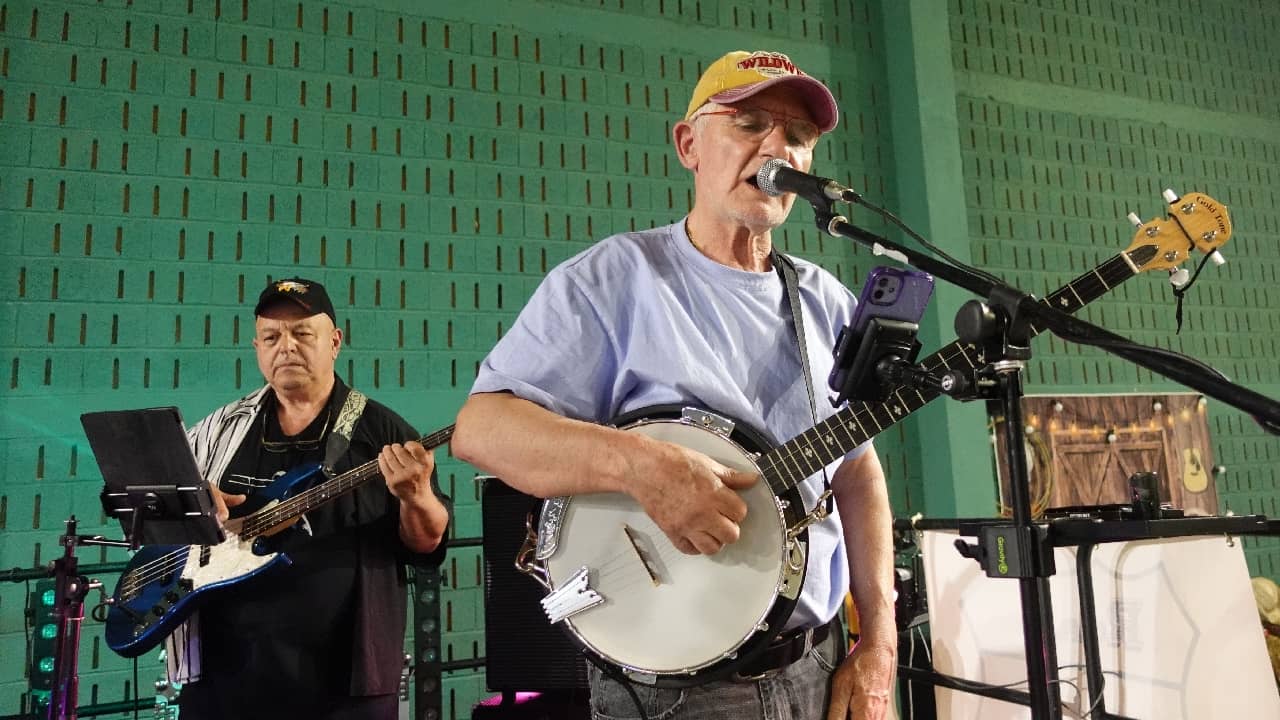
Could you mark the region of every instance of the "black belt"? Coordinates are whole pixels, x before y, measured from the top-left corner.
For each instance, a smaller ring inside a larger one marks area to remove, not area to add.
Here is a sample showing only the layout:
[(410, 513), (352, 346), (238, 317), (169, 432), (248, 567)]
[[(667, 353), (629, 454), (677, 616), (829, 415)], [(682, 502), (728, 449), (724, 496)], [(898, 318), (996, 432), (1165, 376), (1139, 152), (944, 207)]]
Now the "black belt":
[(830, 634), (832, 625), (837, 621), (833, 620), (821, 626), (809, 629), (796, 629), (782, 634), (772, 642), (757, 656), (739, 668), (732, 677), (735, 681), (752, 681), (766, 677), (782, 670), (806, 655), (810, 649), (824, 642)]

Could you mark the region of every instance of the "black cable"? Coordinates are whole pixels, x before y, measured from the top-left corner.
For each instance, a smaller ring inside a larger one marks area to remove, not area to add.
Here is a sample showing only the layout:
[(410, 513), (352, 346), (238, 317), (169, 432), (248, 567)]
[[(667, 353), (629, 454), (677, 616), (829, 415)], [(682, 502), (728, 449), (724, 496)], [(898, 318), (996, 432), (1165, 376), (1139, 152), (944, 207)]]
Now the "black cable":
[(138, 683), (138, 657), (136, 656), (132, 659), (133, 679), (134, 720), (138, 720), (138, 711), (137, 702), (139, 698)]
[(1126, 353), (1142, 352), (1148, 356), (1148, 360), (1155, 358), (1159, 360), (1158, 364), (1164, 367), (1193, 367), (1224, 382), (1230, 382), (1229, 378), (1219, 370), (1193, 357), (1159, 347), (1146, 345), (1122, 338), (1097, 337), (1085, 330), (1073, 328), (1051, 328), (1052, 333), (1071, 342), (1111, 350), (1123, 358)]
[(595, 664), (599, 667), (606, 676), (620, 684), (630, 697), (639, 715), (640, 720), (649, 720), (648, 716), (638, 696), (633, 687), (632, 681), (628, 678), (618, 669), (612, 665), (606, 662), (596, 662)]
[[(1077, 688), (1077, 695), (1083, 695), (1086, 701), (1091, 699), (1090, 696), (1093, 692), (1096, 688), (1096, 694), (1092, 699), (1092, 702), (1081, 715), (1083, 717), (1091, 717), (1103, 701), (1104, 695), (1106, 675), (1110, 674), (1114, 675), (1118, 678), (1123, 678), (1120, 672), (1111, 670), (1101, 670), (1101, 680), (1097, 688), (1090, 687), (1090, 694), (1084, 694)], [(1082, 668), (1087, 670), (1087, 665), (1081, 664), (1060, 665), (1059, 670), (1075, 668)]]
[(622, 687), (627, 691), (635, 706), (640, 716), (641, 720), (648, 720), (648, 717), (638, 697), (630, 682), (624, 682)]
[(1194, 285), (1204, 267), (1212, 257), (1212, 253), (1208, 253), (1202, 259), (1191, 278), (1185, 285), (1180, 288), (1176, 288), (1172, 291), (1176, 299), (1176, 307), (1175, 311), (1176, 329), (1175, 334), (1179, 334), (1183, 324), (1183, 302), (1185, 293)]
[(901, 229), (910, 237), (924, 247), (953, 265), (983, 278), (994, 285), (1001, 286), (1007, 283), (985, 270), (971, 266), (953, 257), (917, 233), (893, 213), (869, 202), (864, 199), (859, 199), (858, 203), (886, 219)]
[[(1157, 364), (1165, 368), (1194, 367), (1226, 383), (1232, 382), (1225, 374), (1209, 365), (1195, 358), (1176, 352), (1121, 339), (1095, 338), (1083, 334), (1079, 335), (1070, 332), (1064, 333), (1054, 330), (1055, 334), (1073, 342), (1109, 349), (1122, 358), (1130, 359), (1126, 354), (1145, 353), (1158, 358), (1163, 362)], [(1274, 435), (1280, 435), (1280, 424), (1251, 413), (1246, 413), (1265, 430)], [(1158, 369), (1155, 371), (1170, 377), (1176, 377), (1176, 373), (1165, 373)]]
[[(33, 641), (34, 617), (35, 609), (32, 603), (32, 595), (31, 591), (30, 580), (24, 580), (25, 590), (24, 627), (26, 650), (25, 654), (29, 676), (33, 668), (34, 656), (34, 645)], [(34, 697), (32, 701), (34, 705)]]
[[(1218, 370), (1192, 357), (1155, 347), (1151, 347), (1128, 341), (1118, 341), (1094, 338), (1085, 335), (1054, 330), (1055, 334), (1067, 340), (1103, 348), (1139, 349), (1162, 357), (1173, 362), (1187, 362), (1229, 383), (1228, 378)], [(1007, 285), (1004, 281), (984, 270), (969, 265), (956, 259), (921, 236), (891, 212), (860, 198), (858, 202), (900, 228), (909, 236), (926, 248), (953, 265), (980, 276), (996, 285)], [(1210, 252), (1202, 258), (1190, 280), (1182, 288), (1173, 290), (1177, 299), (1176, 316), (1178, 333), (1182, 325), (1183, 296), (1194, 284), (1212, 256)], [(1257, 421), (1272, 433), (1280, 434), (1280, 426), (1256, 417)]]
[[(1087, 334), (1054, 329), (1054, 333), (1066, 340), (1107, 349), (1126, 351), (1141, 351), (1160, 357), (1167, 363), (1192, 365), (1225, 382), (1231, 382), (1226, 376), (1216, 369), (1192, 357), (1160, 348), (1147, 346), (1123, 339), (1101, 339)], [(997, 286), (1005, 286), (1006, 283), (987, 271), (969, 265), (956, 259), (921, 236), (891, 212), (859, 197), (857, 203), (871, 210), (901, 229), (918, 243), (954, 266), (981, 277)], [(1188, 283), (1182, 287), (1174, 290), (1177, 301), (1175, 316), (1179, 333), (1182, 325), (1183, 297), (1196, 281), (1213, 254), (1206, 252)], [(1280, 424), (1254, 415), (1250, 416), (1270, 433), (1280, 435)], [(815, 212), (819, 212), (819, 206), (815, 204)], [(1124, 358), (1123, 352), (1118, 353)]]
[(1225, 382), (1230, 382), (1229, 378), (1219, 370), (1193, 357), (1180, 353), (1155, 346), (1149, 346), (1129, 340), (1115, 340), (1108, 338), (1094, 338), (1084, 334), (1078, 334), (1071, 332), (1064, 333), (1054, 330), (1053, 332), (1064, 339), (1080, 344), (1089, 345), (1106, 349), (1121, 350), (1139, 350), (1145, 353), (1149, 353), (1165, 361), (1176, 364), (1187, 363)]

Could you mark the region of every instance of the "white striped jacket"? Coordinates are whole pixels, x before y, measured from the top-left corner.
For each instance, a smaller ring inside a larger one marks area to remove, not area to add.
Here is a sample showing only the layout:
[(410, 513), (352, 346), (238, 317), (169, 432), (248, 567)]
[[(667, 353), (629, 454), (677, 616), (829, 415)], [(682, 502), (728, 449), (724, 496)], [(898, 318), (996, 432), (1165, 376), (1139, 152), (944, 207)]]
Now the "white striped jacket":
[[(258, 390), (214, 411), (188, 430), (188, 438), (202, 477), (215, 486), (219, 483), (229, 464), (258, 415), (270, 386), (266, 384)], [(169, 680), (178, 683), (193, 682), (200, 679), (199, 611), (195, 611), (166, 638), (166, 664)]]

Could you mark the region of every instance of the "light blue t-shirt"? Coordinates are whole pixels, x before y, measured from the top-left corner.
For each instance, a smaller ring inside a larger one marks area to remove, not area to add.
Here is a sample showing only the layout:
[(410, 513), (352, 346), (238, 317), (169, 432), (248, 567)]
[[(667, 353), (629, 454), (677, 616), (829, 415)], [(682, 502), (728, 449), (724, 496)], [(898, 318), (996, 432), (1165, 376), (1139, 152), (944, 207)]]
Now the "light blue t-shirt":
[[(569, 418), (606, 423), (624, 413), (663, 404), (693, 405), (727, 416), (784, 441), (814, 426), (782, 280), (775, 271), (756, 273), (729, 268), (704, 256), (692, 245), (682, 223), (612, 236), (562, 263), (547, 275), (510, 329), (483, 362), (471, 392), (507, 391)], [(837, 333), (850, 321), (857, 300), (834, 276), (814, 264), (795, 258), (807, 345), (819, 421), (834, 413), (825, 383), (833, 365), (832, 351)], [(848, 567), (838, 511), (811, 528), (807, 572), (802, 595), (787, 627), (813, 627), (834, 617), (849, 586)], [(811, 509), (824, 486), (820, 472), (799, 486), (807, 509)], [(853, 457), (867, 450), (868, 442), (845, 457)], [(826, 468), (832, 474), (839, 461)]]

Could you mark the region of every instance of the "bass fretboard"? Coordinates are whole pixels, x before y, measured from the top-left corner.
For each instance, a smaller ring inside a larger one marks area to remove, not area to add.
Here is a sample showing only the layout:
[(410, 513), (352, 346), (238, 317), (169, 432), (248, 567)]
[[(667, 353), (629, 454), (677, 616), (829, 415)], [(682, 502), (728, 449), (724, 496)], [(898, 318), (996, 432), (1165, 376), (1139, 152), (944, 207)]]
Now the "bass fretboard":
[[(354, 490), (381, 475), (376, 458), (294, 496), (245, 517), (240, 533), (241, 538), (249, 539), (282, 523), (292, 520), (313, 509)], [(456, 427), (452, 424), (421, 438), (418, 442), (429, 450), (448, 443)]]

